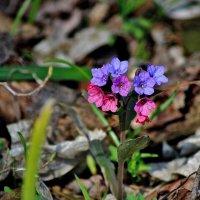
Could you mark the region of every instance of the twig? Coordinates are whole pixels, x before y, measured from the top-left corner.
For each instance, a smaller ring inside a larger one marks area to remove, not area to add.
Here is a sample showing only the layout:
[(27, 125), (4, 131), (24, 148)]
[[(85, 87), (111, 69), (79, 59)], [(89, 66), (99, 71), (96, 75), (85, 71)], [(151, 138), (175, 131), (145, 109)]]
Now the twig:
[(40, 167), (43, 168), (44, 168), (50, 164), (54, 159), (56, 155), (56, 153), (54, 153), (50, 156), (49, 160), (48, 160)]
[(45, 80), (41, 82), (37, 88), (30, 92), (24, 93), (19, 93), (12, 89), (7, 82), (0, 82), (0, 86), (2, 86), (9, 92), (14, 96), (31, 96), (38, 92), (43, 88), (50, 78), (51, 77), (53, 68), (51, 66), (48, 71), (48, 73), (45, 79), (43, 79)]
[(198, 172), (196, 171), (194, 172), (192, 172), (183, 182), (182, 180), (178, 187), (174, 189), (167, 194), (163, 197), (160, 199), (158, 200), (167, 200), (168, 197), (175, 192), (187, 182), (190, 177), (196, 173)]
[(1, 169), (0, 174), (7, 172), (11, 170), (11, 168), (6, 168), (2, 170)]
[(193, 186), (191, 196), (191, 200), (196, 200), (200, 199), (200, 165), (196, 173), (196, 175)]

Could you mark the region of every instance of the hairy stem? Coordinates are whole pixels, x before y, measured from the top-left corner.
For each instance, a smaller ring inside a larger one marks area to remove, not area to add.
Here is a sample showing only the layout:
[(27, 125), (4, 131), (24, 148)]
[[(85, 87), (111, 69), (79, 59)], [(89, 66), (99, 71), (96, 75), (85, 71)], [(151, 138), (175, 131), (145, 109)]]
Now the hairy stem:
[[(123, 183), (124, 167), (124, 161), (120, 161), (118, 164), (118, 195), (117, 199), (119, 200), (123, 200)], [(120, 140), (121, 143), (125, 142), (125, 138), (126, 134), (125, 131), (121, 131)]]

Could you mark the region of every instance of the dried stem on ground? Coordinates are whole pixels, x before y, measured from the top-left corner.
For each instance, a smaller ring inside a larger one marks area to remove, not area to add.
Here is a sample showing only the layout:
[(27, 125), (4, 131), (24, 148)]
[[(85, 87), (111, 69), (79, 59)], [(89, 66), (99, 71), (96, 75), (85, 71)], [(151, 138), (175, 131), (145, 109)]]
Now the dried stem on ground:
[(7, 82), (0, 82), (0, 86), (2, 86), (14, 96), (31, 96), (40, 91), (46, 84), (50, 78), (52, 74), (52, 67), (50, 67), (48, 71), (48, 73), (45, 79), (43, 79), (45, 80), (41, 82), (37, 88), (30, 92), (24, 93), (19, 93), (12, 89)]

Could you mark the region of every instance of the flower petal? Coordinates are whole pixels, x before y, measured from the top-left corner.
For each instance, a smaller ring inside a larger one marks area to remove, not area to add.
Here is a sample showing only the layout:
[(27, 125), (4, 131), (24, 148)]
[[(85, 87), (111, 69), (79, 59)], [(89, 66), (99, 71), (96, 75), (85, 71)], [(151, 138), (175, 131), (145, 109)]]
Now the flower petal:
[(119, 68), (120, 74), (123, 74), (127, 72), (128, 68), (128, 61), (122, 61), (120, 64), (120, 70)]
[(105, 75), (109, 75), (109, 72), (110, 64), (104, 64), (101, 68), (102, 73)]
[(146, 85), (149, 87), (153, 87), (156, 83), (156, 82), (153, 78), (150, 78), (146, 79)]
[(158, 77), (163, 75), (164, 73), (164, 67), (162, 66), (155, 66), (155, 70), (156, 69), (154, 73), (154, 77)]
[(156, 81), (157, 85), (161, 85), (161, 83), (165, 83), (168, 82), (168, 78), (164, 75), (161, 76), (157, 78), (156, 77)]
[(154, 89), (151, 87), (145, 87), (144, 90), (144, 94), (149, 95), (153, 94), (154, 93)]
[(101, 69), (99, 68), (94, 68), (91, 70), (93, 77), (101, 77), (103, 75)]
[(144, 89), (143, 89), (139, 87), (135, 87), (135, 91), (140, 95), (144, 94)]
[(147, 71), (148, 71), (150, 76), (153, 77), (154, 74), (156, 69), (154, 65), (148, 65), (147, 67)]
[(115, 70), (119, 68), (120, 66), (120, 60), (116, 57), (114, 57), (111, 61), (110, 63)]

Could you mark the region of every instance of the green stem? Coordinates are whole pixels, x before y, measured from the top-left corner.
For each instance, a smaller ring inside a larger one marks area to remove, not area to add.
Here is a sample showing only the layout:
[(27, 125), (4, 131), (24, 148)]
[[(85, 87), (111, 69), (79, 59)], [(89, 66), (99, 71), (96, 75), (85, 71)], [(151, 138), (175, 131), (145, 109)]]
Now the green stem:
[[(124, 161), (120, 161), (118, 164), (118, 195), (117, 199), (119, 200), (123, 200), (123, 183), (124, 167)], [(125, 131), (121, 131), (120, 140), (121, 144), (125, 142), (126, 137), (124, 136), (126, 136), (126, 132)]]
[(113, 142), (116, 146), (119, 146), (120, 143), (118, 138), (114, 131), (112, 129), (109, 125), (109, 123), (102, 113), (101, 112), (94, 104), (90, 104), (91, 108), (96, 115), (102, 123), (103, 125), (108, 127), (108, 131), (107, 129), (109, 135), (111, 138)]

